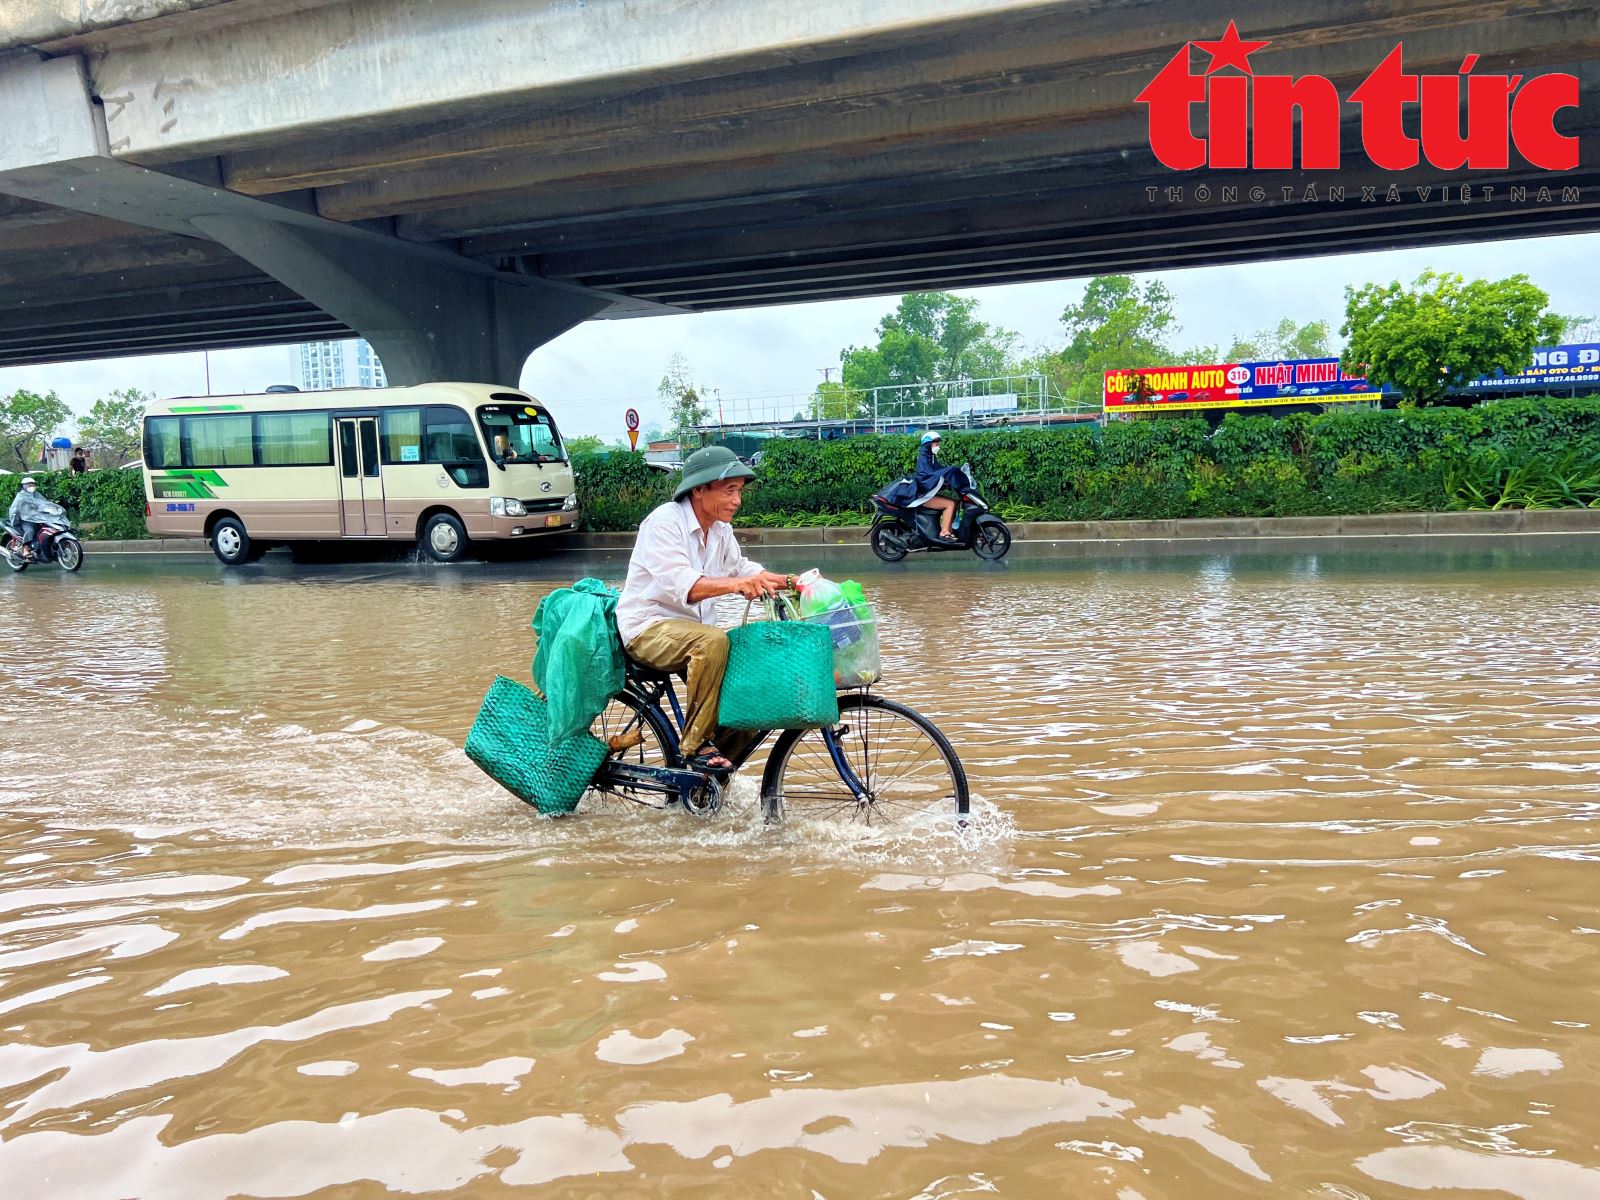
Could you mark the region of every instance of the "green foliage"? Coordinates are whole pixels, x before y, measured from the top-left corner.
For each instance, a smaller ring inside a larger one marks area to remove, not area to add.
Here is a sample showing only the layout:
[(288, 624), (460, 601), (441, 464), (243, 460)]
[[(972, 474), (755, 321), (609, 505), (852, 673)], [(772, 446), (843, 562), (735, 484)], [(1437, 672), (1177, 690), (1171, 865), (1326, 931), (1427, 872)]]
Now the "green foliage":
[(1592, 447), (1574, 447), (1553, 457), (1533, 457), (1493, 445), (1476, 447), (1471, 453), (1451, 462), (1444, 472), (1444, 488), (1452, 508), (1472, 510), (1531, 509), (1570, 507), (1600, 507), (1600, 454)]
[(600, 452), (606, 447), (604, 439), (596, 435), (585, 435), (564, 438), (564, 445), (569, 458), (579, 455), (588, 455)]
[[(946, 433), (941, 458), (948, 463), (970, 462), (987, 499), (1011, 519), (1052, 520), (1314, 515), (1455, 509), (1477, 503), (1459, 484), (1461, 465), (1486, 448), (1515, 461), (1537, 461), (1550, 467), (1539, 489), (1499, 487), (1488, 507), (1587, 503), (1587, 463), (1600, 463), (1600, 399), (1520, 398), (1494, 401), (1472, 409), (1340, 410), (1281, 418), (1230, 413), (1214, 432), (1200, 419), (1116, 422), (1109, 425)], [(843, 525), (870, 519), (870, 495), (913, 468), (916, 439), (885, 434), (833, 440), (773, 439), (767, 443), (757, 479), (746, 489), (739, 525)]]
[(1018, 335), (976, 319), (977, 300), (944, 292), (923, 292), (904, 295), (895, 311), (878, 322), (876, 346), (848, 348), (841, 353), (842, 388), (862, 390), (885, 386), (926, 384), (938, 380), (993, 377), (1007, 372)]
[(1600, 317), (1579, 315), (1562, 315), (1557, 318), (1562, 322), (1562, 330), (1558, 337), (1560, 341), (1570, 343), (1587, 343), (1600, 341)]
[(812, 399), (811, 411), (808, 420), (846, 420), (869, 415), (868, 393), (836, 381), (825, 381), (818, 385)]
[(642, 454), (636, 452), (607, 451), (596, 453), (572, 454), (571, 461), (576, 477), (576, 489), (586, 529), (597, 531), (633, 531), (654, 507), (670, 499), (679, 477), (676, 472), (662, 471), (648, 465)]
[(1064, 375), (1058, 380), (1067, 399), (1096, 405), (1101, 401), (1104, 370), (1163, 365), (1173, 356), (1166, 339), (1177, 330), (1172, 294), (1162, 283), (1153, 280), (1141, 287), (1133, 276), (1115, 275), (1092, 278), (1080, 303), (1066, 307), (1060, 316), (1069, 342), (1059, 355)]
[[(1119, 422), (1109, 425), (946, 433), (941, 458), (949, 464), (970, 463), (986, 498), (1009, 520), (1066, 520), (1315, 515), (1459, 509), (1600, 507), (1600, 398), (1516, 398), (1492, 401), (1474, 408), (1336, 411), (1283, 418), (1230, 414), (1215, 431), (1197, 419)], [(826, 440), (769, 438), (735, 524), (751, 527), (857, 525), (870, 521), (872, 493), (913, 469), (918, 441), (904, 434)], [(652, 508), (668, 500), (681, 476), (649, 466), (641, 454), (611, 450), (572, 455), (586, 528), (597, 531), (633, 531)], [(99, 470), (75, 477), (66, 472), (40, 474), (42, 490), (99, 538), (144, 537), (142, 473), (125, 470)], [(0, 508), (9, 505), (21, 476), (0, 476)]]
[(1410, 289), (1399, 282), (1346, 289), (1346, 316), (1341, 332), (1347, 339), (1343, 360), (1346, 371), (1363, 369), (1373, 385), (1392, 383), (1414, 404), (1426, 406), (1463, 387), (1470, 379), (1500, 371), (1513, 375), (1529, 366), (1534, 347), (1558, 340), (1567, 320), (1546, 311), (1549, 296), (1521, 274), (1500, 281), (1464, 280), (1459, 274), (1424, 271)]
[[(144, 516), (143, 472), (131, 469), (99, 469), (75, 476), (69, 471), (30, 472), (39, 483), (39, 492), (65, 508), (76, 532), (85, 540), (125, 540), (142, 539), (148, 536)], [(7, 510), (20, 485), (21, 475), (2, 475), (0, 479), (0, 512)]]
[(43, 394), (21, 389), (0, 401), (0, 465), (15, 471), (27, 470), (37, 461), (44, 442), (71, 416), (71, 410), (53, 391)]
[[(1332, 357), (1331, 330), (1327, 321), (1313, 321), (1300, 326), (1291, 318), (1285, 317), (1274, 327), (1261, 330), (1247, 338), (1236, 338), (1222, 361), (1233, 362)], [(1200, 362), (1212, 360), (1191, 359), (1186, 361)]]
[(101, 465), (118, 466), (139, 456), (142, 440), (142, 423), (145, 410), (155, 399), (154, 395), (130, 388), (113, 390), (107, 397), (95, 401), (86, 420), (82, 423), (79, 432), (79, 441), (94, 453)]

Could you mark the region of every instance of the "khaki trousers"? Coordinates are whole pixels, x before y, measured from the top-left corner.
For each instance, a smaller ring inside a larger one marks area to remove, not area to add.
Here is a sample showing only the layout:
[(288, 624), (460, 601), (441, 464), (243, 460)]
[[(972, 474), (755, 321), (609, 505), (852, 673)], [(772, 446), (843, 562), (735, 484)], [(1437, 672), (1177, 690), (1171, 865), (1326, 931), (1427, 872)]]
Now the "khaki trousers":
[(729, 643), (725, 630), (688, 619), (664, 619), (648, 626), (625, 648), (630, 657), (655, 669), (686, 677), (686, 693), (682, 747), (686, 756), (695, 754), (707, 741), (713, 742), (722, 753), (734, 759), (755, 735), (715, 726), (721, 689), (728, 661)]

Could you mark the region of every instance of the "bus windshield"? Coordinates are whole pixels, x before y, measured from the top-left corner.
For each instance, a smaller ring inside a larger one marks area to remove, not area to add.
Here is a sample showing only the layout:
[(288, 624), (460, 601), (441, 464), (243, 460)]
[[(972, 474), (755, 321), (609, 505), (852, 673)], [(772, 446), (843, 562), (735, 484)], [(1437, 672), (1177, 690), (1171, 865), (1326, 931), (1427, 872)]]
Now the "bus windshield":
[(566, 462), (566, 455), (553, 419), (546, 411), (526, 405), (493, 404), (479, 406), (477, 411), (484, 438), (496, 463), (511, 463)]

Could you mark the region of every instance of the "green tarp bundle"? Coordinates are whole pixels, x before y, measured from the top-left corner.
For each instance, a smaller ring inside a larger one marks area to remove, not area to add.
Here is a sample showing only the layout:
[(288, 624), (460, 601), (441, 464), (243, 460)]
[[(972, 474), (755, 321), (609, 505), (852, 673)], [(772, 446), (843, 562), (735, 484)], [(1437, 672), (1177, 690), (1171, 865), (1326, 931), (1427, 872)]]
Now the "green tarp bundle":
[(625, 681), (624, 654), (614, 618), (618, 594), (596, 579), (585, 579), (545, 597), (531, 623), (539, 641), (531, 671), (542, 698), (517, 681), (497, 677), (486, 696), (465, 745), (468, 756), (500, 784), (547, 815), (573, 811), (605, 758), (607, 746), (587, 731)]
[(624, 652), (616, 624), (615, 612), (619, 594), (597, 579), (585, 578), (544, 598), (531, 622), (538, 641), (532, 669), (534, 683), (547, 700), (551, 742), (559, 742), (588, 729), (613, 697), (623, 690), (625, 679)]

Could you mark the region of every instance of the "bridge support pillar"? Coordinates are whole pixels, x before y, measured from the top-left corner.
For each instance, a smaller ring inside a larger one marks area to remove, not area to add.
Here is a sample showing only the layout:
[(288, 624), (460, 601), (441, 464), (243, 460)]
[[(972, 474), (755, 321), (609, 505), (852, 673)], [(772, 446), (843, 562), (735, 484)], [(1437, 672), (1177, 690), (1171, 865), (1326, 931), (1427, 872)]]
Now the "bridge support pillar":
[(0, 146), (0, 193), (217, 243), (334, 317), (373, 345), (391, 382), (457, 381), (517, 385), (524, 360), (534, 349), (613, 304), (615, 297), (583, 288), (500, 271), (474, 260), (200, 182), (160, 173), (111, 157), (102, 116), (93, 104), (82, 60), (70, 58), (0, 62), (0, 110), (15, 115), (19, 136)]
[(401, 384), (443, 380), (517, 385), (523, 363), (533, 350), (608, 306), (609, 298), (575, 289), (557, 288), (528, 277), (463, 270), (447, 262), (396, 254), (391, 247), (346, 237), (340, 231), (290, 226), (260, 216), (218, 216), (194, 217), (194, 227), (351, 327), (374, 346), (390, 381)]

